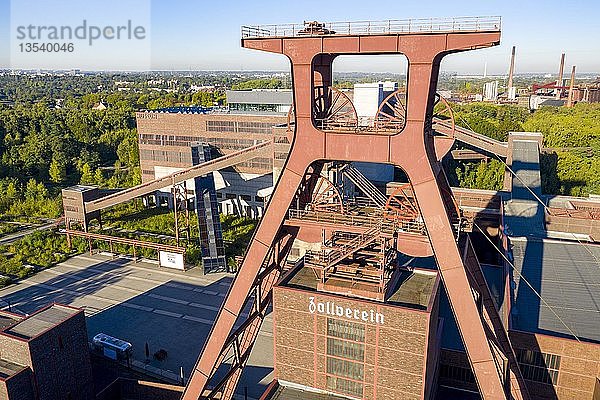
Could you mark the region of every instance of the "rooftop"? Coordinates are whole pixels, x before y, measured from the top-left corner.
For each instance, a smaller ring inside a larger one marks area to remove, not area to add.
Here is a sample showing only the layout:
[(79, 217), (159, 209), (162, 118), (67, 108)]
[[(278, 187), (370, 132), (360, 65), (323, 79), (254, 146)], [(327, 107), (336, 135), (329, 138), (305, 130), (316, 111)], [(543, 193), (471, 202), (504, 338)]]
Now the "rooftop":
[(70, 191), (83, 192), (91, 190), (95, 190), (98, 188), (94, 186), (82, 185), (75, 185), (65, 188), (64, 190)]
[[(395, 305), (424, 310), (428, 307), (434, 289), (437, 276), (436, 272), (429, 270), (414, 270), (402, 269), (397, 272), (397, 278), (392, 288), (387, 292), (389, 293), (385, 303)], [(302, 267), (291, 274), (283, 283), (284, 286), (305, 290), (316, 291), (319, 280), (312, 269), (308, 267)]]
[(266, 395), (265, 400), (343, 400), (347, 398), (341, 397), (331, 394), (321, 393), (283, 385), (277, 385), (270, 393)]
[[(511, 238), (512, 250), (515, 267), (575, 334), (581, 339), (600, 342), (600, 273), (600, 245), (544, 239), (524, 238)], [(511, 315), (514, 329), (530, 332), (551, 334), (571, 337), (570, 332), (556, 316), (538, 297), (532, 290), (517, 274), (513, 273), (514, 289), (512, 294), (513, 302)]]
[(6, 379), (7, 378), (19, 372), (25, 368), (27, 367), (25, 367), (11, 362), (0, 358), (0, 380)]
[(292, 105), (292, 91), (288, 88), (283, 90), (227, 90), (226, 93), (228, 104), (236, 103), (251, 104), (262, 104), (285, 105)]
[(33, 314), (22, 320), (4, 331), (6, 333), (27, 340), (31, 339), (56, 326), (80, 312), (80, 310), (56, 304), (51, 305), (51, 306)]
[(0, 310), (0, 331), (1, 331), (17, 322), (22, 318), (16, 315)]
[(344, 35), (366, 35), (428, 33), (469, 32), (501, 31), (501, 16), (471, 16), (469, 17), (439, 18), (405, 19), (401, 20), (363, 21), (329, 22), (306, 21), (302, 24), (295, 23), (289, 24), (246, 26), (241, 27), (242, 38), (287, 37), (298, 37)]

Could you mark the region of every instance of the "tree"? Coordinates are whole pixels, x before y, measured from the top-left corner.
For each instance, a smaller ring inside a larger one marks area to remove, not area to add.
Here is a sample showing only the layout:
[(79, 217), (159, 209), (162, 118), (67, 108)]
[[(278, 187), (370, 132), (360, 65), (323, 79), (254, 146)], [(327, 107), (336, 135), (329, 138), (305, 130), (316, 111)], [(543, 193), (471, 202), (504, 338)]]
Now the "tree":
[(63, 183), (66, 179), (66, 163), (62, 160), (58, 160), (58, 158), (53, 158), (51, 163), (49, 167), (49, 174), (51, 181), (58, 184)]
[(81, 171), (80, 183), (83, 184), (92, 185), (96, 183), (96, 181), (93, 171), (92, 173), (92, 169), (88, 163), (84, 163), (82, 166)]

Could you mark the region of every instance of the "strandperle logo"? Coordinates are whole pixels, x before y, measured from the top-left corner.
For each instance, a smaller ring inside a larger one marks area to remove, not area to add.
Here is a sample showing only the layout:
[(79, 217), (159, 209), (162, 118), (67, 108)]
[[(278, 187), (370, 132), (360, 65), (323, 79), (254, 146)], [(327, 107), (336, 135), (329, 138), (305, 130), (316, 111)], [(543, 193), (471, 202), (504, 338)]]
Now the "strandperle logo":
[(126, 24), (118, 25), (106, 25), (102, 26), (89, 24), (87, 20), (83, 19), (82, 23), (76, 26), (66, 25), (21, 25), (16, 27), (16, 39), (28, 41), (59, 41), (82, 40), (87, 41), (88, 45), (92, 46), (95, 41), (102, 40), (112, 41), (113, 40), (144, 40), (147, 36), (147, 31), (145, 27), (141, 25), (137, 25), (131, 20), (127, 20)]

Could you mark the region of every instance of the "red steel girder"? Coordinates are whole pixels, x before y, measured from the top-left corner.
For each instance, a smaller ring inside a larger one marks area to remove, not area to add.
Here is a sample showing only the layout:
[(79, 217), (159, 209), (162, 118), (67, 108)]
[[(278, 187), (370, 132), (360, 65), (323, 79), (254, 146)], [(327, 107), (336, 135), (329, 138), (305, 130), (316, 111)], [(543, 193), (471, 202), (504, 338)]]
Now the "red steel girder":
[[(464, 295), (472, 291), (464, 261), (457, 245), (450, 215), (447, 196), (451, 192), (436, 156), (433, 135), (428, 127), (432, 115), (440, 63), (443, 56), (455, 52), (498, 45), (500, 37), (500, 31), (477, 32), (411, 34), (353, 35), (334, 37), (305, 37), (251, 38), (241, 39), (244, 47), (285, 54), (292, 64), (295, 112), (295, 134), (290, 153), (264, 215), (254, 235), (240, 270), (229, 292), (183, 396), (187, 400), (200, 398), (209, 385), (211, 375), (218, 367), (222, 350), (254, 286), (261, 267), (280, 232), (289, 207), (310, 165), (324, 160), (376, 162), (396, 165), (406, 172), (413, 186), (414, 195), (425, 224), (446, 290), (483, 400), (511, 400), (511, 390), (519, 394), (515, 398), (528, 398), (520, 379), (507, 391), (505, 378), (497, 368), (495, 350), (489, 338), (490, 330), (481, 321), (478, 305), (473, 297)], [(330, 79), (333, 59), (339, 54), (383, 54), (403, 53), (408, 59), (407, 106), (406, 124), (403, 132), (393, 135), (368, 134), (358, 135), (352, 132), (323, 131), (316, 128), (313, 119), (314, 86)]]

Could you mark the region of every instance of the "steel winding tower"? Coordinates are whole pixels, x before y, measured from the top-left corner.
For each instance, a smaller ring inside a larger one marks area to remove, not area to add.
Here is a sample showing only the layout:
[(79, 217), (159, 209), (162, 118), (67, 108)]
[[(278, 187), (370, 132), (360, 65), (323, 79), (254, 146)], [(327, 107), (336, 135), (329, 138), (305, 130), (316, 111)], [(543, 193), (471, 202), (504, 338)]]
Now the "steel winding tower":
[[(290, 59), (293, 84), (295, 126), (290, 153), (263, 217), (253, 237), (239, 273), (232, 285), (183, 395), (183, 399), (231, 399), (271, 299), (271, 289), (278, 279), (292, 243), (301, 228), (285, 224), (290, 206), (311, 197), (321, 170), (325, 162), (366, 162), (391, 164), (402, 169), (409, 178), (414, 198), (425, 226), (429, 245), (412, 251), (434, 255), (483, 399), (528, 399), (527, 395), (506, 330), (499, 315), (469, 241), (460, 238), (454, 222), (452, 194), (440, 163), (442, 156), (451, 148), (452, 140), (436, 135), (433, 109), (436, 102), (436, 89), (441, 59), (448, 54), (498, 45), (500, 40), (500, 17), (441, 20), (386, 21), (379, 23), (349, 23), (247, 27), (242, 28), (242, 47), (286, 55)], [(333, 115), (338, 97), (332, 87), (332, 64), (337, 55), (358, 55), (363, 54), (404, 54), (408, 60), (407, 86), (401, 109), (405, 114), (391, 118), (384, 124), (376, 122), (369, 128), (361, 128), (342, 110), (337, 119)]]

